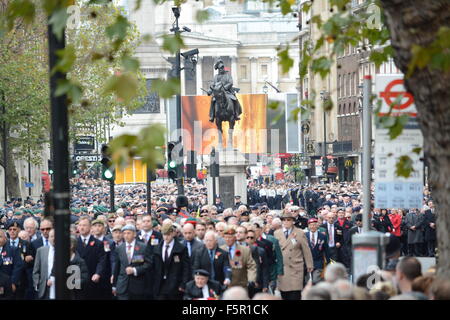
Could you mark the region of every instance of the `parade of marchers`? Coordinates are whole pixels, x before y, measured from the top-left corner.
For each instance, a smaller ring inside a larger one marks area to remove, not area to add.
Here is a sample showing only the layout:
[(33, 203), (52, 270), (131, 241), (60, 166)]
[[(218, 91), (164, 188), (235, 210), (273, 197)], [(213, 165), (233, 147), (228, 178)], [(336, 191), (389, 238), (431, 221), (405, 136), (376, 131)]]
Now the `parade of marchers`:
[[(370, 208), (370, 229), (389, 234), (389, 241), (385, 248), (386, 261), (382, 270), (365, 274), (356, 279), (352, 278), (352, 235), (363, 232), (361, 183), (356, 182), (306, 185), (290, 182), (248, 178), (246, 203), (238, 196), (234, 197), (234, 205), (226, 208), (219, 197), (214, 204), (208, 204), (207, 187), (202, 180), (185, 183), (185, 196), (177, 196), (177, 186), (164, 180), (152, 184), (151, 204), (148, 205), (145, 185), (116, 185), (115, 205), (112, 211), (109, 207), (109, 188), (107, 182), (86, 176), (72, 179), (70, 267), (75, 268), (79, 278), (70, 289), (70, 298), (76, 300), (273, 300), (421, 300), (450, 298), (450, 281), (435, 281), (435, 264), (423, 271), (420, 259), (436, 256), (436, 218), (432, 195), (425, 187), (422, 207), (417, 209), (387, 208)], [(0, 300), (40, 300), (55, 299), (55, 248), (53, 220), (44, 209), (44, 199), (36, 201), (28, 198), (8, 201), (0, 210)]]

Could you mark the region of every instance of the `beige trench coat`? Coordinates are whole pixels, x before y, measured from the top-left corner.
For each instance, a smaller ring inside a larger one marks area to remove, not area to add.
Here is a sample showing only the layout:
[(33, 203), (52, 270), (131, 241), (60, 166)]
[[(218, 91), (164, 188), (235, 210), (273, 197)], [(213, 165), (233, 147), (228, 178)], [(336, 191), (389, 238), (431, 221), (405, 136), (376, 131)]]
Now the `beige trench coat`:
[[(236, 243), (235, 255), (233, 259), (229, 258), (230, 265), (232, 269), (232, 274), (231, 283), (229, 287), (235, 286), (239, 286), (247, 288), (248, 282), (256, 282), (256, 264), (251, 255), (251, 250), (247, 247), (241, 246)], [(229, 248), (225, 245), (220, 248), (228, 252)], [(236, 253), (238, 250), (241, 252), (238, 256)]]
[(313, 268), (313, 263), (312, 254), (306, 237), (303, 231), (294, 227), (288, 238), (286, 239), (282, 228), (278, 230), (274, 233), (275, 238), (279, 241), (283, 256), (284, 271), (284, 275), (278, 276), (278, 289), (281, 291), (298, 291), (303, 289), (304, 273), (304, 264), (306, 263), (306, 268)]

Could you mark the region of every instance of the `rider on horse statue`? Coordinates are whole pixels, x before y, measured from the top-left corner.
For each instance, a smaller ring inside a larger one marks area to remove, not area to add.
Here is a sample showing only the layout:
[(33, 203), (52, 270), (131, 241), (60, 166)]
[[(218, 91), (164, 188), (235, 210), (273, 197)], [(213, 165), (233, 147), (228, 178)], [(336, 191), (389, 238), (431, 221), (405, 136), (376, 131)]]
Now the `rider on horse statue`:
[[(224, 65), (223, 60), (219, 58), (214, 65), (214, 69), (217, 70), (218, 68), (218, 74), (215, 75), (214, 79), (214, 83), (212, 84), (207, 92), (208, 96), (212, 94), (215, 86), (218, 84), (222, 84), (225, 91), (226, 96), (233, 101), (233, 113), (234, 119), (229, 119), (234, 121), (240, 120), (240, 114), (242, 113), (242, 109), (238, 100), (235, 95), (233, 84), (233, 80), (231, 76), (228, 71), (224, 70)], [(218, 107), (215, 97), (213, 96), (211, 100), (210, 110), (209, 114), (210, 118), (209, 121), (213, 122), (216, 116), (216, 111)]]

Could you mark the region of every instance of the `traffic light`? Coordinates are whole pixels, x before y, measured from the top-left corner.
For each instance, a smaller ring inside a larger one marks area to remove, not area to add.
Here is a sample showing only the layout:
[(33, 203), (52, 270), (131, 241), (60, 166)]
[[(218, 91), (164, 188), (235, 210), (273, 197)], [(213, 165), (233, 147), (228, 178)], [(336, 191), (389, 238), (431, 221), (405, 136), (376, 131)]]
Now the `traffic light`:
[(77, 175), (79, 170), (78, 169), (78, 161), (73, 161), (72, 164), (72, 170), (71, 172), (73, 177)]
[(322, 161), (323, 173), (324, 177), (327, 173), (328, 167), (328, 158), (326, 157), (322, 157), (323, 159)]
[(168, 177), (174, 181), (177, 179), (178, 175), (178, 171), (176, 157), (174, 150), (177, 144), (176, 142), (172, 141), (167, 143), (167, 149), (168, 169)]
[(48, 159), (48, 173), (51, 175), (53, 175), (54, 171), (53, 168), (53, 164), (51, 159)]
[(101, 150), (102, 154), (102, 160), (101, 158), (102, 168), (102, 179), (105, 180), (110, 181), (114, 181), (115, 179), (115, 170), (114, 166), (110, 157), (109, 148), (107, 145), (103, 145)]
[(188, 152), (189, 156), (188, 159), (189, 159), (188, 163), (186, 165), (186, 170), (187, 178), (197, 178), (197, 166), (196, 155), (196, 151), (190, 151)]

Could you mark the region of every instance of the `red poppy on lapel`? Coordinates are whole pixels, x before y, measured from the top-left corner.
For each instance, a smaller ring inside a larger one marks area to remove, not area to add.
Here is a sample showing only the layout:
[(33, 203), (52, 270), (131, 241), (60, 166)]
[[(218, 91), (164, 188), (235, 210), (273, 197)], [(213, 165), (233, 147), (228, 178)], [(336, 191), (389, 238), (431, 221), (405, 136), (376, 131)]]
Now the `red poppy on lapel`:
[(215, 256), (217, 260), (217, 258), (221, 255), (221, 252), (216, 252)]
[(95, 242), (96, 241), (91, 241), (90, 244), (90, 246), (94, 246)]
[(3, 253), (2, 251), (2, 255), (5, 256), (7, 256), (5, 255), (7, 254), (5, 250)]
[(135, 250), (138, 251), (140, 250), (140, 247), (139, 246), (135, 246)]
[(155, 235), (152, 234), (150, 238), (153, 239), (155, 238)]
[(236, 250), (235, 255), (239, 257), (241, 254), (240, 250)]
[(348, 229), (349, 227), (348, 223), (347, 225), (344, 227)]

